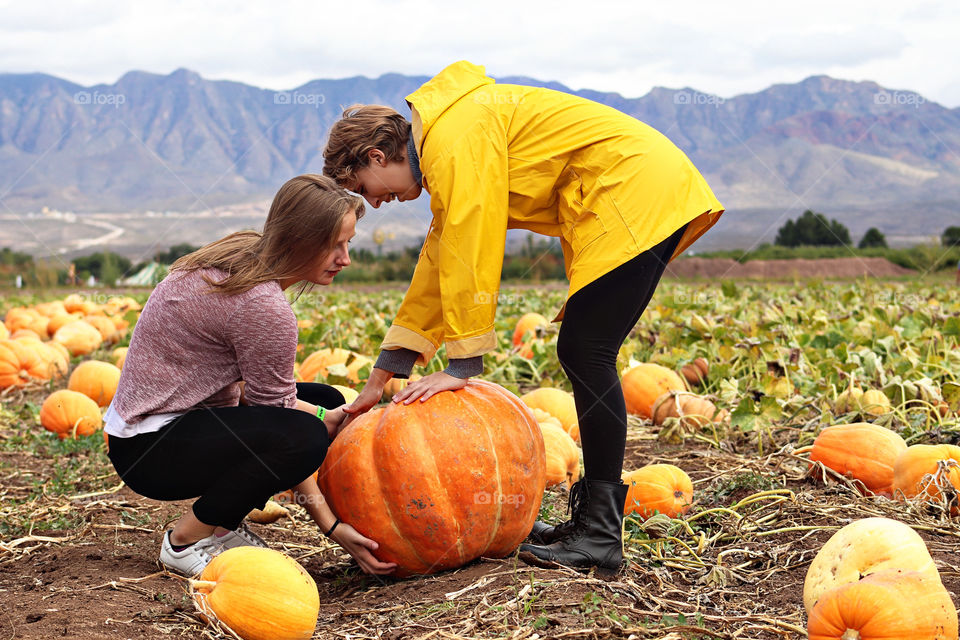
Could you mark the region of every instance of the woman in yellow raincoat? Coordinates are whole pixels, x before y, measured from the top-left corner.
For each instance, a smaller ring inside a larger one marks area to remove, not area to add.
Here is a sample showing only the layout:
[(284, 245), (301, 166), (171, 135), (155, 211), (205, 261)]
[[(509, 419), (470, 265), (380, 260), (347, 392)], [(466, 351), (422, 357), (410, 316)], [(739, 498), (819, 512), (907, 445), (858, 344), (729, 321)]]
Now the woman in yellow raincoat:
[(374, 406), (390, 376), (408, 377), (414, 363), (426, 364), (444, 343), (449, 367), (410, 384), (393, 400), (409, 402), (463, 386), (469, 377), (483, 373), (482, 355), (497, 348), (494, 323), (507, 228), (521, 228), (560, 238), (570, 285), (566, 303), (559, 313), (558, 357), (571, 382), (578, 412), (585, 470), (584, 478), (571, 489), (572, 519), (553, 528), (538, 522), (520, 553), (525, 560), (615, 570), (622, 564), (621, 526), (627, 487), (621, 481), (626, 431), (626, 410), (616, 366), (617, 352), (651, 298), (667, 262), (687, 248), (717, 220), (724, 209), (690, 160), (660, 132), (610, 107), (553, 90), (497, 83), (481, 67), (462, 60), (449, 66), (406, 99), (411, 108), (411, 121), (386, 106), (350, 106), (332, 129), (325, 151), (324, 173), (365, 198), (375, 208), (388, 201), (414, 199), (425, 189), (430, 195), (433, 220), (408, 291), (382, 345), (382, 352), (360, 397), (346, 411), (357, 414)]

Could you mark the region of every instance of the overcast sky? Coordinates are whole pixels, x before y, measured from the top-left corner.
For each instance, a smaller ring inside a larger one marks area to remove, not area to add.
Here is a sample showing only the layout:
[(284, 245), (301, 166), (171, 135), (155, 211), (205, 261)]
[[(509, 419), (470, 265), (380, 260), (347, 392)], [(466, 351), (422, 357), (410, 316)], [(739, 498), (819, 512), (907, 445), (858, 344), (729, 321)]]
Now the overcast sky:
[(450, 62), (464, 58), (485, 66), (492, 76), (521, 75), (562, 82), (571, 87), (614, 91), (637, 98), (655, 86), (688, 87), (725, 97), (761, 90), (774, 83), (792, 83), (817, 73), (850, 80), (874, 80), (891, 89), (909, 89), (949, 107), (960, 106), (957, 35), (960, 31), (960, 2), (809, 0), (803, 2), (691, 1), (528, 1), (440, 2), (231, 0), (187, 1), (88, 0), (18, 1), (0, 0), (0, 72), (44, 72), (83, 84), (112, 83), (125, 72), (133, 69), (165, 74), (184, 66), (210, 79), (230, 79), (273, 89), (292, 89), (312, 79), (391, 73), (433, 75)]

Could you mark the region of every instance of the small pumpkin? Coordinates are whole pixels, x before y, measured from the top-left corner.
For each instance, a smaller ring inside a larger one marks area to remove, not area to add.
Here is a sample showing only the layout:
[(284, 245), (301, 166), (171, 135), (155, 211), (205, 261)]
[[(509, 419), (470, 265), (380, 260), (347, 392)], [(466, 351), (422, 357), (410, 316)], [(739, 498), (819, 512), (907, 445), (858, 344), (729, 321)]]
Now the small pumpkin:
[(867, 576), (855, 582), (848, 583), (826, 592), (810, 613), (807, 627), (809, 640), (958, 640), (958, 615), (950, 595), (936, 576), (902, 569), (886, 569)]
[(111, 356), (113, 359), (113, 364), (118, 368), (122, 370), (125, 363), (126, 358), (128, 350), (128, 347), (117, 347), (111, 352)]
[(564, 483), (568, 488), (580, 478), (580, 451), (576, 443), (562, 427), (557, 419), (539, 410), (533, 410), (540, 426), (544, 442), (546, 467), (546, 485), (551, 486)]
[(669, 391), (655, 401), (652, 411), (652, 419), (655, 425), (661, 425), (670, 417), (678, 418), (683, 426), (687, 428), (702, 428), (712, 423), (722, 422), (729, 419), (729, 413), (725, 410), (718, 409), (709, 399), (690, 392), (680, 391)]
[(869, 492), (892, 497), (894, 486), (894, 465), (898, 458), (907, 448), (904, 439), (894, 431), (881, 426), (863, 422), (849, 424), (829, 426), (822, 430), (815, 440), (810, 455), (811, 462), (820, 462), (826, 467), (843, 475), (860, 480)]
[(67, 324), (84, 319), (80, 312), (70, 314), (64, 312), (51, 317), (47, 329), (47, 334), (52, 338), (60, 328)]
[(516, 324), (512, 339), (512, 342), (515, 347), (519, 347), (531, 339), (536, 337), (537, 329), (541, 329), (549, 326), (549, 321), (543, 315), (536, 313), (527, 313), (520, 317)]
[(674, 518), (687, 512), (692, 505), (693, 491), (692, 481), (681, 468), (669, 464), (652, 464), (622, 475), (623, 482), (629, 486), (624, 511), (625, 515), (636, 514), (644, 520), (658, 512)]
[(703, 385), (707, 380), (709, 369), (709, 363), (704, 357), (698, 357), (691, 362), (682, 366), (680, 372), (690, 387)]
[(580, 441), (578, 418), (575, 400), (572, 394), (561, 389), (542, 387), (523, 394), (520, 398), (526, 406), (532, 409), (539, 409), (556, 418), (567, 433), (576, 442)]
[(89, 435), (102, 428), (102, 419), (98, 405), (91, 399), (84, 394), (67, 389), (63, 389), (53, 393), (46, 399), (41, 407), (40, 420), (43, 427), (57, 434), (60, 439), (81, 437)]
[(63, 325), (54, 335), (53, 340), (62, 344), (66, 347), (72, 356), (87, 355), (99, 347), (103, 341), (101, 333), (94, 327), (83, 319)]
[(83, 312), (85, 307), (86, 300), (79, 294), (73, 293), (75, 294), (70, 294), (61, 302), (68, 313)]
[(648, 419), (652, 418), (654, 404), (663, 394), (672, 391), (686, 391), (686, 386), (682, 378), (675, 372), (665, 367), (652, 363), (642, 363), (630, 369), (624, 374), (621, 382), (628, 413), (642, 416)]
[(889, 413), (893, 410), (889, 399), (883, 391), (876, 389), (871, 389), (864, 392), (860, 399), (861, 410), (864, 415), (875, 418)]
[(7, 339), (0, 341), (0, 389), (15, 386), (23, 386), (32, 379), (47, 380), (50, 376), (50, 367), (48, 361), (42, 356), (40, 351), (32, 344)]
[(67, 313), (62, 301), (56, 300), (51, 302), (41, 303), (34, 305), (33, 309), (42, 315), (51, 318), (62, 313)]
[(259, 524), (269, 524), (275, 522), (285, 516), (289, 516), (289, 511), (284, 507), (273, 500), (268, 500), (263, 509), (253, 509), (246, 517), (246, 519)]
[(394, 395), (406, 387), (411, 382), (421, 378), (420, 374), (411, 374), (409, 378), (404, 379), (393, 377), (388, 381), (384, 387), (382, 398), (384, 402), (391, 400)]
[(861, 412), (863, 391), (854, 381), (851, 381), (850, 386), (838, 395), (834, 405), (834, 409), (838, 414), (857, 413)]
[(803, 590), (803, 603), (809, 614), (824, 593), (839, 586), (857, 581), (862, 577), (887, 569), (904, 569), (929, 574), (935, 577), (939, 575), (932, 558), (924, 542), (918, 533), (906, 524), (888, 518), (874, 517), (854, 521), (838, 530), (823, 546), (812, 561), (805, 578)]
[(110, 404), (116, 392), (121, 374), (121, 370), (113, 364), (92, 360), (88, 360), (78, 365), (71, 374), (68, 383), (68, 389), (80, 392), (91, 398), (101, 407), (105, 407)]
[(353, 383), (357, 385), (360, 381), (358, 370), (373, 361), (369, 358), (343, 348), (324, 348), (313, 353), (303, 360), (298, 371), (303, 381), (312, 382), (319, 376), (324, 378), (328, 376), (328, 368), (335, 365), (344, 365), (346, 369), (346, 377)]
[(85, 317), (84, 321), (94, 327), (100, 334), (103, 342), (109, 344), (114, 343), (120, 339), (120, 333), (115, 324), (111, 319), (104, 316), (93, 315)]
[(352, 388), (341, 385), (330, 385), (339, 391), (343, 396), (346, 403), (349, 404), (353, 402), (359, 395), (359, 392)]
[(250, 546), (242, 546), (226, 550), (218, 555), (205, 567), (198, 580), (190, 580), (190, 591), (197, 609), (208, 618), (214, 617), (244, 640), (289, 640), (308, 639), (313, 635), (319, 612), (319, 595), (315, 581), (295, 560), (276, 550)]
[(941, 494), (941, 487), (952, 485), (956, 490), (960, 490), (960, 447), (946, 444), (934, 445), (917, 444), (909, 447), (897, 458), (893, 470), (893, 488), (897, 495), (909, 499), (920, 495), (922, 500), (937, 500)]

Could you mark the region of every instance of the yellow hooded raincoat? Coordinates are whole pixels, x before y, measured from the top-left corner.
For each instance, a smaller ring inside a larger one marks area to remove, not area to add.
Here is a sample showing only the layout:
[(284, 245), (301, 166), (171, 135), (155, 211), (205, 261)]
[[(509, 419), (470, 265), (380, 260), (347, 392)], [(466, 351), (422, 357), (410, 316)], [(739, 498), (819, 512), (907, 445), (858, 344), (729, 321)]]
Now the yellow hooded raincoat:
[(417, 363), (426, 364), (445, 341), (449, 358), (470, 358), (497, 348), (494, 323), (507, 228), (521, 228), (561, 239), (569, 285), (568, 298), (586, 285), (662, 241), (686, 223), (690, 223), (673, 257), (680, 254), (717, 221), (724, 210), (703, 178), (682, 151), (655, 129), (610, 107), (553, 90), (495, 83), (482, 67), (463, 61), (452, 64), (406, 98), (412, 109), (413, 138), (419, 154), (424, 187), (430, 195), (433, 219), (408, 291), (381, 348), (409, 348), (422, 354)]

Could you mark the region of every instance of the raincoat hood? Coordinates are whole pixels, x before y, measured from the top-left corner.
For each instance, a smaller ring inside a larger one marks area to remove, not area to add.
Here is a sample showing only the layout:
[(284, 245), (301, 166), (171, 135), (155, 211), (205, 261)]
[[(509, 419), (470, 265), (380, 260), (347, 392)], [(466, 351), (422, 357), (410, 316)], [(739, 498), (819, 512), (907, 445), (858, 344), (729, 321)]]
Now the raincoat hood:
[(411, 120), (413, 137), (418, 153), (422, 153), (423, 140), (437, 119), (452, 105), (469, 93), (482, 86), (495, 83), (494, 79), (487, 76), (484, 67), (465, 61), (459, 61), (449, 65), (436, 76), (423, 85), (416, 91), (406, 97), (407, 103), (411, 106), (412, 114)]

